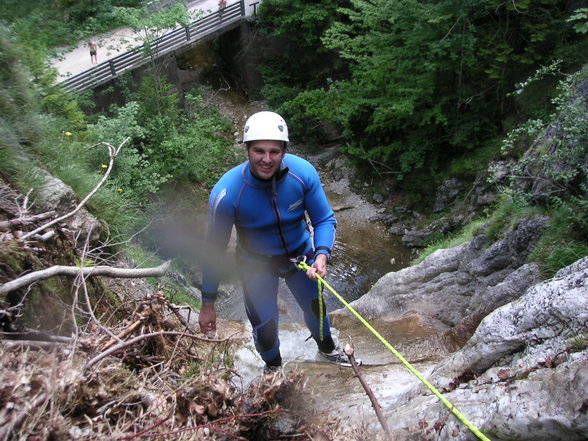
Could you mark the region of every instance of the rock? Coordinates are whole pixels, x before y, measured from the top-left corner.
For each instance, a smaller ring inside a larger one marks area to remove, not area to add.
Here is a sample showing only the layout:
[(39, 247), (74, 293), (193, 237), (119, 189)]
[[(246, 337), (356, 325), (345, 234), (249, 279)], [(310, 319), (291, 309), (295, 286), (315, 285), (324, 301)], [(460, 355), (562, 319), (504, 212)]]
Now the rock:
[(379, 194), (380, 193), (375, 193), (372, 198), (375, 203), (380, 204), (385, 201), (383, 195)]
[(381, 216), (381, 220), (386, 226), (391, 225), (395, 223), (399, 220), (399, 217), (393, 214), (385, 214)]
[(452, 178), (444, 182), (438, 187), (436, 195), (436, 200), (434, 206), (434, 212), (440, 212), (446, 210), (459, 194), (463, 188), (463, 183), (456, 179)]
[(424, 241), (426, 236), (424, 233), (412, 230), (408, 232), (403, 236), (401, 240), (404, 246), (411, 248), (420, 248), (424, 247)]
[[(467, 340), (484, 315), (505, 303), (521, 296), (528, 287), (537, 282), (539, 272), (536, 266), (529, 266), (521, 268), (528, 253), (547, 220), (543, 216), (528, 220), (522, 220), (504, 239), (485, 249), (486, 238), (482, 235), (477, 236), (469, 242), (454, 248), (436, 251), (419, 264), (383, 276), (371, 289), (368, 293), (351, 304), (361, 315), (399, 317), (410, 310), (416, 310), (428, 315), (450, 326), (456, 326), (463, 322), (464, 330), (455, 341)], [(403, 236), (403, 243), (408, 244), (410, 239), (416, 243), (421, 237), (411, 231)]]
[[(37, 169), (37, 172), (43, 183), (37, 192), (36, 204), (43, 210), (47, 211), (51, 210), (56, 212), (60, 216), (69, 213), (76, 207), (79, 202), (75, 193), (72, 188), (61, 181), (44, 170)], [(76, 213), (62, 221), (62, 225), (71, 230), (75, 233), (79, 233), (78, 240), (81, 244), (85, 241), (89, 232), (91, 235), (90, 242), (96, 241), (99, 237), (102, 231), (102, 227), (99, 221), (83, 207)]]
[(408, 226), (404, 224), (395, 224), (397, 225), (392, 225), (388, 230), (390, 234), (401, 236), (405, 234), (409, 231)]
[(515, 268), (521, 265), (525, 260), (532, 247), (542, 231), (548, 220), (547, 216), (538, 216), (530, 220), (523, 219), (510, 231), (506, 233), (503, 239), (495, 243), (478, 258), (469, 263), (469, 272), (475, 275), (482, 276), (486, 276), (497, 271), (508, 267)]
[(503, 184), (507, 183), (507, 179), (512, 173), (511, 168), (513, 163), (506, 161), (491, 161), (488, 168), (491, 175), (492, 182), (496, 184)]
[(332, 173), (332, 176), (334, 180), (340, 180), (344, 178), (344, 174), (342, 170), (340, 169), (334, 169)]
[(381, 216), (380, 215), (376, 213), (376, 214), (370, 216), (368, 219), (369, 222), (376, 222), (381, 220)]
[[(553, 279), (531, 286), (520, 298), (497, 309), (483, 320), (472, 337), (464, 347), (436, 367), (427, 379), (438, 388), (446, 389), (445, 397), (483, 432), (490, 434), (493, 440), (539, 440), (562, 441), (584, 440), (588, 429), (588, 343), (574, 345), (573, 341), (585, 332), (588, 321), (588, 256), (562, 270)], [(406, 424), (406, 420), (428, 421), (431, 426), (437, 421), (445, 421), (448, 410), (420, 386), (398, 398), (399, 405), (385, 411), (390, 426), (396, 439), (419, 439), (426, 431), (426, 427), (418, 434)], [(455, 420), (451, 420), (435, 435), (438, 440), (474, 440), (473, 435)], [(464, 376), (467, 371), (474, 375)]]
[(406, 233), (408, 229), (406, 225), (400, 224), (399, 224), (391, 226), (388, 230), (388, 232), (393, 235), (401, 236), (405, 234)]

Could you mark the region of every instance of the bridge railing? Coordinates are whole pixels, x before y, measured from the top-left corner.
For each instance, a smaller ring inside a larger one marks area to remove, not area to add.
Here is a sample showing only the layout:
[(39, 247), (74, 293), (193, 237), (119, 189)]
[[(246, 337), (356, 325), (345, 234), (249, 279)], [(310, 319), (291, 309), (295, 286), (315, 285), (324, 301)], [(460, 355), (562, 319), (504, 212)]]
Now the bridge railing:
[(228, 5), (223, 11), (216, 11), (193, 22), (187, 26), (178, 28), (163, 35), (150, 43), (148, 49), (143, 45), (112, 58), (78, 74), (69, 77), (60, 83), (68, 90), (75, 90), (79, 92), (83, 92), (106, 82), (129, 70), (133, 69), (149, 62), (151, 56), (159, 57), (176, 49), (204, 38), (216, 32), (234, 25), (240, 21), (245, 15), (245, 9), (244, 0)]

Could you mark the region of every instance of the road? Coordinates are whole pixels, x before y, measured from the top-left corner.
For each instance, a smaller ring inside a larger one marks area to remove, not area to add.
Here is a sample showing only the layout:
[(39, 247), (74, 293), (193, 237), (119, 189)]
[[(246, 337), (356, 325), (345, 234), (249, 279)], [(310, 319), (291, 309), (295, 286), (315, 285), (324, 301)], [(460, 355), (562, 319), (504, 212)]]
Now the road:
[[(133, 32), (130, 28), (120, 28), (92, 37), (78, 43), (76, 47), (63, 48), (62, 54), (55, 58), (51, 59), (52, 66), (57, 69), (59, 76), (58, 82), (68, 77), (82, 72), (92, 67), (88, 46), (88, 41), (92, 40), (97, 43), (98, 47), (97, 55), (99, 64), (129, 50), (133, 47), (138, 46), (142, 42)], [(218, 0), (193, 0), (188, 5), (188, 9), (190, 13), (194, 15), (199, 14), (203, 16), (218, 10)], [(246, 1), (246, 15), (252, 15), (254, 9), (253, 5), (254, 1)], [(237, 0), (228, 0), (227, 5), (233, 4)]]

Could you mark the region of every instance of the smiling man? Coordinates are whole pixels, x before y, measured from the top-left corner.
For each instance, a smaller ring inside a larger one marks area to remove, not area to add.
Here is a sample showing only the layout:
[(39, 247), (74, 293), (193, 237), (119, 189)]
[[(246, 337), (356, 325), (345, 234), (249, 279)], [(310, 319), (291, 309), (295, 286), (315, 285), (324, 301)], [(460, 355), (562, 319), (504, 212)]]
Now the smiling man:
[[(316, 274), (326, 277), (328, 263), (334, 243), (336, 221), (323, 189), (316, 169), (306, 160), (286, 152), (289, 139), (287, 126), (281, 115), (263, 110), (253, 115), (245, 123), (243, 139), (249, 160), (227, 172), (217, 183), (211, 192), (209, 203), (207, 241), (220, 250), (225, 250), (234, 225), (237, 233), (237, 260), (244, 292), (246, 311), (253, 330), (255, 346), (266, 365), (265, 372), (273, 370), (282, 364), (278, 331), (279, 318), (277, 300), (279, 278), (283, 278), (303, 312), (305, 322), (317, 344), (319, 352), (326, 360), (348, 365), (347, 357), (332, 338), (329, 319), (323, 307), (321, 318)], [(203, 271), (202, 299), (203, 303), (199, 318), (201, 332), (216, 332), (216, 313), (214, 304), (223, 269), (206, 264)], [(298, 270), (292, 260), (305, 257), (311, 268), (305, 273)], [(310, 220), (312, 232), (307, 223), (305, 212)]]

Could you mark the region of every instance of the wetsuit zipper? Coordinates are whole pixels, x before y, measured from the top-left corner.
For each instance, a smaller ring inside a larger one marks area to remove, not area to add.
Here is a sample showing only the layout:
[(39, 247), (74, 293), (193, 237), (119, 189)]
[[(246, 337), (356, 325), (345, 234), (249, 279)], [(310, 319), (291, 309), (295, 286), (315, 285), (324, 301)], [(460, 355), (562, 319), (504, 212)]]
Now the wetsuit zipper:
[(277, 186), (275, 174), (272, 178), (272, 205), (276, 219), (277, 226), (280, 239), (282, 247), (286, 256), (288, 256), (288, 251), (285, 239), (283, 232), (281, 223), (281, 219), (278, 206), (277, 195)]

